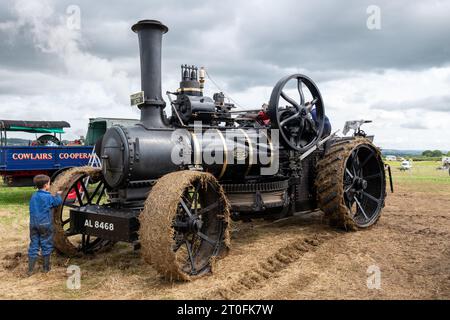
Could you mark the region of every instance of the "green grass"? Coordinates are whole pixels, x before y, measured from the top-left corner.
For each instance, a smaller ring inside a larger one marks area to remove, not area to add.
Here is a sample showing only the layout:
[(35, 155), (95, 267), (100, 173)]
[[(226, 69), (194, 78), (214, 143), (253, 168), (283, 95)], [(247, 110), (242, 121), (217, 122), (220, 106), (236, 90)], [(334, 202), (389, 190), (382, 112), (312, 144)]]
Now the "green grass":
[(7, 187), (3, 185), (0, 185), (0, 209), (6, 206), (19, 204), (24, 202), (28, 202), (31, 196), (35, 190), (33, 187)]
[(14, 213), (14, 215), (7, 214), (7, 215), (0, 214), (0, 219), (0, 223), (6, 225), (22, 225), (28, 216), (29, 212), (28, 204), (31, 197), (35, 189), (31, 187), (7, 187), (3, 185), (0, 185), (0, 213), (3, 211), (8, 212)]
[(437, 168), (441, 166), (441, 161), (427, 161), (413, 162), (412, 164), (413, 166), (411, 170), (407, 171), (402, 171), (398, 168), (400, 168), (401, 162), (395, 161), (387, 161), (386, 163), (390, 165), (392, 169), (393, 178), (395, 183), (413, 184), (420, 183), (418, 184), (426, 183), (441, 184), (450, 185), (450, 178), (448, 170), (437, 170)]

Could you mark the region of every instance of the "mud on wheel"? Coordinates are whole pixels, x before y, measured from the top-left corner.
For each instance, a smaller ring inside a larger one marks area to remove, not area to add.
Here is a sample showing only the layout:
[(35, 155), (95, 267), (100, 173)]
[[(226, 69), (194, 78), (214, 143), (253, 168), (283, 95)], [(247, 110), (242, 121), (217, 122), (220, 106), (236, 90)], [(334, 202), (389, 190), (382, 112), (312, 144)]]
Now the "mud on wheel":
[(181, 171), (168, 174), (159, 179), (151, 191), (139, 218), (140, 222), (140, 230), (141, 250), (144, 260), (153, 265), (157, 271), (167, 279), (188, 281), (192, 279), (212, 272), (215, 260), (223, 256), (228, 252), (229, 244), (229, 234), (228, 230), (229, 218), (229, 206), (222, 188), (211, 174), (202, 172), (186, 171)]
[(383, 162), (379, 150), (368, 140), (364, 138), (356, 138), (352, 140), (341, 140), (332, 145), (317, 165), (317, 177), (315, 182), (318, 196), (319, 207), (325, 214), (331, 225), (348, 230), (355, 230), (368, 227), (376, 223), (379, 218), (385, 202), (386, 193), (385, 189), (386, 181)]
[(101, 170), (93, 167), (77, 167), (68, 170), (58, 175), (52, 184), (50, 192), (54, 195), (58, 190), (62, 191), (63, 205), (53, 210), (54, 240), (54, 247), (61, 253), (71, 256), (89, 253), (94, 253), (106, 250), (115, 245), (112, 241), (83, 234), (76, 234), (71, 232), (71, 226), (70, 209), (75, 208), (89, 204), (102, 204), (107, 198), (105, 185), (101, 178)]

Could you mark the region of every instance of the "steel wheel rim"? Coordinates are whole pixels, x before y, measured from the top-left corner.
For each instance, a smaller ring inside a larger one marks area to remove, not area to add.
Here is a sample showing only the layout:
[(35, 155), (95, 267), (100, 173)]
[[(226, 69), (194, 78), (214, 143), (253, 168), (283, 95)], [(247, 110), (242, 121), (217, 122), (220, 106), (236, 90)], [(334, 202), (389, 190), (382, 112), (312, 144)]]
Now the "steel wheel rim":
[[(65, 213), (64, 211), (65, 207), (72, 208), (80, 208), (86, 205), (100, 204), (102, 200), (106, 198), (106, 186), (103, 180), (99, 181), (93, 192), (90, 192), (89, 187), (85, 185), (90, 175), (82, 174), (72, 181), (64, 196), (63, 201), (59, 215), (62, 229), (64, 230), (64, 235), (71, 244), (79, 251), (85, 253), (90, 253), (95, 252), (97, 248), (102, 248), (105, 243), (110, 241), (96, 237), (91, 237), (90, 235), (82, 234), (80, 241), (70, 240), (69, 238), (80, 234), (71, 233), (70, 230), (71, 226), (70, 211), (67, 212), (69, 216), (65, 218), (63, 217)], [(76, 194), (76, 199), (72, 201), (68, 199), (69, 194), (73, 192)], [(81, 191), (78, 186), (81, 185)]]
[(219, 194), (211, 182), (205, 183), (207, 191), (199, 180), (193, 183), (192, 189), (187, 189), (180, 198), (176, 214), (173, 221), (174, 238), (173, 250), (176, 254), (181, 266), (183, 272), (190, 275), (199, 275), (210, 271), (210, 265), (211, 259), (219, 253), (220, 248), (224, 235), (224, 221), (220, 216), (225, 205)]
[(346, 161), (343, 181), (344, 187), (344, 201), (346, 206), (350, 212), (350, 216), (357, 226), (361, 227), (365, 227), (374, 223), (381, 213), (384, 203), (384, 195), (385, 183), (384, 168), (377, 152), (373, 147), (363, 144), (354, 148)]

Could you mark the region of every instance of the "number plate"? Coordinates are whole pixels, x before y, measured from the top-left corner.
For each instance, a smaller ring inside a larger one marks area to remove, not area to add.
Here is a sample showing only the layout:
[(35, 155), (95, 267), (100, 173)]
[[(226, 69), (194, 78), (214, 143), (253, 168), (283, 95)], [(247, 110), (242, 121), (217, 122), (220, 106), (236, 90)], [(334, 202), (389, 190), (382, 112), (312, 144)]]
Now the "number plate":
[(144, 92), (142, 91), (131, 95), (130, 96), (130, 100), (131, 106), (139, 105), (144, 103)]
[(139, 223), (137, 219), (137, 213), (126, 209), (116, 209), (93, 205), (89, 205), (79, 208), (74, 208), (70, 210), (70, 231), (74, 234), (85, 234), (116, 241), (127, 241), (131, 242), (137, 240), (137, 232), (139, 228)]

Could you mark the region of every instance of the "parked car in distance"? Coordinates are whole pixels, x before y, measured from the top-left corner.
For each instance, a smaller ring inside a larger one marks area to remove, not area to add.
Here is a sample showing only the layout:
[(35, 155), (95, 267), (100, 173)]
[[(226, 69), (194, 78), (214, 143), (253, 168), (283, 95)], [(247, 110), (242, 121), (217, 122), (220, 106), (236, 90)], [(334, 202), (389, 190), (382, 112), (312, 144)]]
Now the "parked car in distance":
[(408, 160), (403, 160), (401, 163), (400, 170), (404, 171), (411, 170), (412, 168), (412, 162)]

